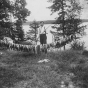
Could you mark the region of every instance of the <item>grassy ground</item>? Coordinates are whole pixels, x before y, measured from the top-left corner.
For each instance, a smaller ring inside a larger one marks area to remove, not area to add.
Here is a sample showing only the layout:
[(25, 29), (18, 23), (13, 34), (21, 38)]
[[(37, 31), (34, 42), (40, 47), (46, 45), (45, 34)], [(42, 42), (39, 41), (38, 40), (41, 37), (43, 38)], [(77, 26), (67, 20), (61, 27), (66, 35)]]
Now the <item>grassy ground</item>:
[[(77, 67), (79, 64), (81, 65), (86, 62), (86, 66), (87, 66), (87, 62), (88, 58), (87, 57), (82, 55), (81, 53), (77, 51), (67, 50), (66, 51), (50, 52), (46, 55), (44, 54), (40, 55), (40, 56), (27, 53), (14, 51), (2, 50), (0, 52), (1, 53), (0, 56), (0, 88), (60, 88), (62, 80), (63, 81), (65, 82), (65, 85), (69, 86), (70, 83), (72, 83), (72, 79), (75, 75), (73, 68)], [(38, 63), (39, 60), (43, 60), (41, 59), (48, 59), (51, 61), (44, 63)]]

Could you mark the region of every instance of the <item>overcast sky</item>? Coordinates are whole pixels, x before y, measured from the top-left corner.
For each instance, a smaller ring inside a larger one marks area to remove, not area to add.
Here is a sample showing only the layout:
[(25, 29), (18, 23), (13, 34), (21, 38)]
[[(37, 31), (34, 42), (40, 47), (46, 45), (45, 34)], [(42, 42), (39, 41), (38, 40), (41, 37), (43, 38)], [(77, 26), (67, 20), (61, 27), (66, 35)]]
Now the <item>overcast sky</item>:
[(48, 7), (52, 4), (50, 3), (48, 3), (47, 0), (26, 0), (27, 2), (27, 6), (26, 6), (31, 12), (31, 14), (28, 18), (29, 21), (36, 20), (50, 20), (50, 19), (52, 20), (57, 16), (53, 15), (52, 16), (50, 15), (51, 13), (50, 9), (46, 8)]
[[(26, 7), (31, 11), (31, 15), (27, 18), (29, 21), (38, 20), (51, 20), (56, 19), (54, 18), (58, 16), (56, 14), (52, 15), (50, 15), (51, 13), (50, 9), (46, 8), (48, 7), (52, 4), (48, 2), (47, 1), (49, 0), (26, 0), (27, 2), (27, 6)], [(84, 8), (82, 12), (82, 16), (80, 17), (87, 19), (88, 17), (88, 5), (87, 5), (85, 0), (80, 0), (81, 4)]]

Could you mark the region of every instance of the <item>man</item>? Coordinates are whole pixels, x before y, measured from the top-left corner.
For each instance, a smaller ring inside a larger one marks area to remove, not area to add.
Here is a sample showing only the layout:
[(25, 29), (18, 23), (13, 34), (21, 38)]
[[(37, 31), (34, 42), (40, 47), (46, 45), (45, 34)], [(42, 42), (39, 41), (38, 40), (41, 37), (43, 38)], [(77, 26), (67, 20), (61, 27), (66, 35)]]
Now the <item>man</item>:
[(45, 48), (43, 49), (46, 54), (47, 52), (47, 47), (46, 49), (47, 45), (46, 47), (47, 42), (46, 39), (47, 41), (46, 30), (44, 24), (44, 22), (42, 20), (40, 23), (40, 26), (38, 30), (38, 34), (37, 38), (40, 38), (40, 45), (42, 45), (42, 48)]

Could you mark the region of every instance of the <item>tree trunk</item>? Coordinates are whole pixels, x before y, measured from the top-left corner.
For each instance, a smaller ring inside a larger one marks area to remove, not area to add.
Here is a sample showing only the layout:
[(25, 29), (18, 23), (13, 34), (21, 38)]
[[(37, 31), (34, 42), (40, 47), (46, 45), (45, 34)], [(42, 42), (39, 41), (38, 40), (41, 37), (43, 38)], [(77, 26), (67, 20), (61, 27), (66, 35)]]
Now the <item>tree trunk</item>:
[[(64, 16), (64, 11), (63, 0), (62, 1), (62, 12), (63, 20), (62, 18), (63, 23), (62, 21), (63, 33), (63, 38), (65, 38), (65, 30), (64, 29), (65, 23), (64, 19), (65, 21)], [(64, 46), (64, 51), (65, 49), (65, 44)]]

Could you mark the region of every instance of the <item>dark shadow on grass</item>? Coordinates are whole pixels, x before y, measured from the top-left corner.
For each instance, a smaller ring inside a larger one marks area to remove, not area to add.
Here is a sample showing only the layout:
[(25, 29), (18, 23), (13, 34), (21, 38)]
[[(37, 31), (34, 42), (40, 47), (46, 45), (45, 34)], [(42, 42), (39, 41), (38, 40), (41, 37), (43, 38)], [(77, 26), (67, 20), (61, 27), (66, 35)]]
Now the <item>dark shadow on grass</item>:
[(8, 69), (0, 67), (0, 88), (2, 88), (6, 87), (7, 88), (8, 87), (9, 88), (13, 86), (14, 86), (14, 84), (20, 81), (26, 79), (19, 74), (21, 73), (18, 74), (17, 72), (10, 69)]

